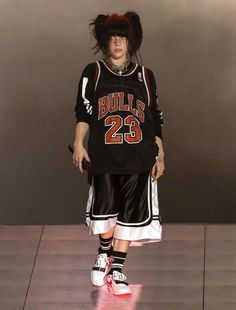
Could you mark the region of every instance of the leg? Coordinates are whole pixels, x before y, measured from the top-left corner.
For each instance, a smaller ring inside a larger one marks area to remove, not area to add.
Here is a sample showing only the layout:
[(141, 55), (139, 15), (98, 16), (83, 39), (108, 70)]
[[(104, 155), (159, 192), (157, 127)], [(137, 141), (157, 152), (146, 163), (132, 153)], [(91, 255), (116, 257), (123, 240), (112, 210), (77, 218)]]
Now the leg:
[(130, 244), (130, 241), (118, 239), (114, 238), (113, 249), (114, 251), (125, 252), (126, 252), (127, 254), (128, 250)]
[(109, 274), (112, 274), (115, 270), (119, 272), (122, 272), (123, 265), (125, 261), (130, 243), (131, 242), (127, 240), (123, 240), (114, 238), (112, 256), (113, 260), (112, 258), (111, 271), (110, 269)]
[(100, 237), (106, 239), (112, 237), (113, 235), (114, 230), (115, 226), (113, 227), (107, 232), (99, 235)]
[(126, 281), (126, 277), (122, 272), (123, 265), (125, 261), (130, 243), (132, 241), (118, 239), (114, 238), (113, 248), (112, 255), (112, 259), (111, 268), (108, 274), (107, 279), (107, 283), (108, 287), (110, 287), (114, 295), (120, 295), (131, 294), (131, 292), (127, 282)]
[(112, 254), (112, 250), (113, 248), (112, 246), (113, 238), (113, 234), (115, 226), (108, 231), (109, 232), (99, 234), (99, 238), (100, 246), (98, 249), (98, 252), (99, 254), (106, 253), (109, 258)]
[[(126, 281), (126, 276), (122, 272), (123, 265), (126, 259), (127, 254), (130, 243), (132, 238), (134, 238), (133, 231), (135, 232), (137, 224), (144, 221), (147, 219), (147, 212), (143, 212), (143, 208), (145, 205), (145, 199), (143, 199), (143, 195), (144, 187), (147, 188), (146, 175), (144, 181), (146, 182), (141, 182), (142, 178), (138, 175), (126, 175), (121, 177), (120, 187), (121, 203), (119, 207), (119, 212), (118, 219), (116, 225), (115, 236), (113, 244), (112, 261), (111, 269), (108, 274), (107, 281), (108, 286), (110, 287), (115, 295), (131, 294), (131, 292), (127, 282)], [(145, 174), (149, 175), (149, 171)]]
[[(89, 225), (94, 220), (93, 232), (96, 233), (96, 229), (101, 231), (105, 231), (107, 232), (102, 233), (98, 232), (100, 244), (94, 266), (91, 271), (91, 279), (92, 283), (96, 286), (103, 286), (106, 282), (106, 276), (110, 268), (112, 259), (112, 248), (113, 234), (115, 226), (116, 220), (116, 216), (118, 213), (119, 198), (117, 188), (119, 184), (119, 179), (113, 175), (107, 174), (102, 175), (98, 175), (94, 177), (94, 199), (89, 210)], [(106, 230), (107, 226), (109, 230), (107, 231)]]
[(112, 254), (113, 250), (112, 246), (113, 236), (113, 232), (114, 228), (113, 228), (108, 231), (108, 232), (100, 234), (99, 235), (99, 239), (100, 245), (98, 249), (97, 256), (95, 261), (95, 265), (93, 267), (91, 271), (91, 282), (96, 286), (101, 286), (105, 284), (106, 283), (106, 279), (105, 278), (110, 269), (110, 268), (112, 261)]
[[(130, 244), (131, 241), (118, 239), (114, 238), (113, 241), (113, 251), (117, 251), (127, 253), (129, 248)], [(115, 226), (107, 232), (99, 235), (100, 243), (102, 239), (103, 240), (105, 241), (107, 238), (107, 240), (113, 237), (113, 233), (114, 233)]]

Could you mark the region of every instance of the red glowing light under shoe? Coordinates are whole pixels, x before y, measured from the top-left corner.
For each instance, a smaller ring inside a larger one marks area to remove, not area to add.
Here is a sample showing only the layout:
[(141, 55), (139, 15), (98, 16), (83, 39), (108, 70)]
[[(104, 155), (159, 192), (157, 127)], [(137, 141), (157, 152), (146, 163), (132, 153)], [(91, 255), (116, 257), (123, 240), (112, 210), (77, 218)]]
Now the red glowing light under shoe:
[(131, 293), (131, 291), (127, 282), (124, 281), (127, 279), (125, 275), (124, 274), (117, 271), (112, 271), (114, 272), (111, 275), (107, 275), (106, 280), (107, 281), (106, 283), (108, 287), (112, 292), (115, 295), (130, 295)]

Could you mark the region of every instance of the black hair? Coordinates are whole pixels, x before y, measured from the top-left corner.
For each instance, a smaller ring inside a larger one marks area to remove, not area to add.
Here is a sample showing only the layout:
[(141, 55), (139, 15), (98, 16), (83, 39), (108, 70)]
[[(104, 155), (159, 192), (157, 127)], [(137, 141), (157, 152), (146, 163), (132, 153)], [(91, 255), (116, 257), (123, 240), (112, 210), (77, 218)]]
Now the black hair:
[(138, 57), (134, 54), (136, 54), (140, 47), (142, 42), (143, 35), (141, 23), (140, 18), (136, 12), (132, 11), (128, 11), (123, 15), (119, 15), (115, 13), (108, 15), (99, 14), (89, 25), (92, 29), (91, 32), (97, 42), (93, 49), (95, 49), (95, 55), (101, 50), (105, 56), (108, 52), (108, 43), (111, 35), (123, 36), (127, 38), (129, 43), (129, 53), (130, 57), (134, 56)]

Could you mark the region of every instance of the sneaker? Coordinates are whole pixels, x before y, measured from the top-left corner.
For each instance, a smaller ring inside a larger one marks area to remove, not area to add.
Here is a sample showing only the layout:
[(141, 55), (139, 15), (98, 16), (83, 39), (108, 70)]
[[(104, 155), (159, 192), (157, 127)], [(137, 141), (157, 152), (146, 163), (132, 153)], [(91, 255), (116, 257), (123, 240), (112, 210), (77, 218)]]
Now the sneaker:
[(127, 282), (124, 281), (127, 279), (125, 275), (122, 273), (115, 270), (114, 270), (112, 274), (110, 276), (110, 274), (106, 277), (107, 279), (107, 284), (108, 288), (112, 291), (114, 295), (120, 295), (131, 294), (131, 291)]
[(107, 254), (105, 253), (100, 253), (102, 254), (98, 254), (95, 261), (95, 264), (91, 271), (91, 281), (94, 286), (103, 286), (106, 282), (106, 276), (110, 269), (112, 261), (112, 257), (107, 257)]

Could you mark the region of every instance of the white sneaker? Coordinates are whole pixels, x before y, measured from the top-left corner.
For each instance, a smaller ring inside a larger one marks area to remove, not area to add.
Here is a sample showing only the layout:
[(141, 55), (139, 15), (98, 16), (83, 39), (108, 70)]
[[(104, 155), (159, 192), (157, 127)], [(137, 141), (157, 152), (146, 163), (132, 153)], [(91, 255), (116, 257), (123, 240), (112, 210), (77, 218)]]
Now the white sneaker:
[(127, 279), (125, 275), (122, 273), (115, 270), (114, 270), (112, 275), (109, 275), (105, 278), (107, 278), (107, 284), (108, 288), (112, 291), (114, 295), (120, 295), (131, 294), (131, 291), (127, 282), (124, 281)]
[(91, 281), (94, 286), (103, 286), (106, 282), (106, 276), (110, 269), (112, 261), (112, 257), (107, 257), (107, 254), (105, 253), (100, 253), (102, 254), (98, 254), (95, 261), (95, 264), (91, 271)]

